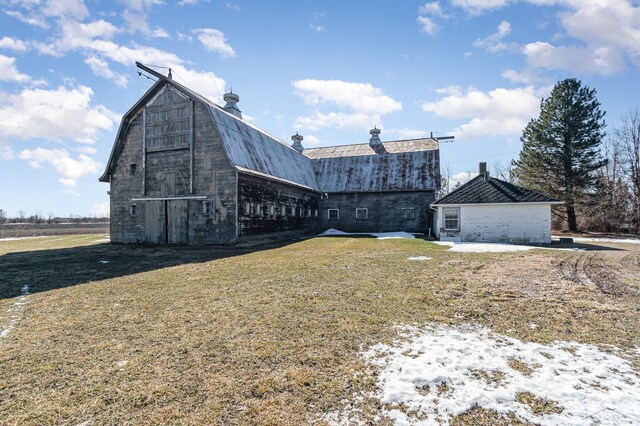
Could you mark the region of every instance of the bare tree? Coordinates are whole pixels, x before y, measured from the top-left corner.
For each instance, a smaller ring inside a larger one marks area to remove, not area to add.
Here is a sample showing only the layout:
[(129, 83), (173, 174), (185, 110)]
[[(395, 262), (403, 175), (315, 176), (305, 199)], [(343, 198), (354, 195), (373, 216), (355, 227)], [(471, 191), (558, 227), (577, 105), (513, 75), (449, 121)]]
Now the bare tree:
[(622, 118), (620, 127), (616, 129), (614, 134), (621, 144), (624, 158), (624, 162), (633, 196), (633, 223), (637, 233), (640, 229), (640, 111), (637, 109), (630, 112)]

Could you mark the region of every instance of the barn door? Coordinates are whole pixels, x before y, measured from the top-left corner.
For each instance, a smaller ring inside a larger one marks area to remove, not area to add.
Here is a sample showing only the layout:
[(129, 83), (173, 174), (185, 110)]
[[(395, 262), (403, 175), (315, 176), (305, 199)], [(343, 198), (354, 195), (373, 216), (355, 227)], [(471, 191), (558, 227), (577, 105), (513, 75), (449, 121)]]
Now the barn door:
[(167, 200), (167, 236), (168, 234), (167, 242), (170, 244), (188, 244), (188, 200)]
[(165, 201), (148, 201), (146, 207), (146, 242), (151, 243), (160, 244), (166, 242), (166, 222)]

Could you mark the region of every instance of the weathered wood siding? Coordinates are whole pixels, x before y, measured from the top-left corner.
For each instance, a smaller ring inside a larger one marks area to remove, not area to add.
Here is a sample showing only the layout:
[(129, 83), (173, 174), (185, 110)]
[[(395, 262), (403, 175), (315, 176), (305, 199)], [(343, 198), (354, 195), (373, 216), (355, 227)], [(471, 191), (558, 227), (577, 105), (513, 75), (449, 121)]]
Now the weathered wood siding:
[[(179, 95), (172, 89), (165, 89), (131, 121), (111, 179), (110, 189), (111, 199), (111, 240), (115, 242), (185, 243), (192, 244), (227, 244), (237, 241), (236, 215), (237, 173), (227, 159), (218, 133), (213, 123), (207, 106)], [(204, 213), (203, 202), (210, 203), (210, 211)], [(171, 200), (175, 197), (192, 197), (191, 199)], [(135, 214), (130, 214), (131, 205), (135, 205)], [(135, 171), (130, 167), (135, 163)]]
[(496, 204), (492, 205), (464, 205), (454, 207), (460, 209), (460, 218), (459, 231), (444, 231), (442, 207), (438, 207), (438, 227), (440, 240), (447, 241), (484, 242), (541, 243), (549, 243), (551, 239), (551, 209), (550, 204)]
[(239, 192), (238, 215), (240, 236), (253, 236), (288, 231), (296, 231), (305, 232), (318, 229), (318, 202), (319, 196), (316, 192), (266, 179), (243, 174), (240, 174), (238, 184)]
[[(352, 193), (329, 193), (327, 197), (320, 200), (320, 228), (324, 230), (332, 228), (348, 232), (384, 232), (395, 231), (418, 232), (428, 232), (429, 222), (429, 206), (435, 199), (435, 191), (417, 191), (413, 192)], [(367, 219), (356, 219), (356, 208), (367, 208)], [(339, 219), (329, 219), (329, 209), (339, 209)], [(409, 214), (411, 209), (413, 214)]]

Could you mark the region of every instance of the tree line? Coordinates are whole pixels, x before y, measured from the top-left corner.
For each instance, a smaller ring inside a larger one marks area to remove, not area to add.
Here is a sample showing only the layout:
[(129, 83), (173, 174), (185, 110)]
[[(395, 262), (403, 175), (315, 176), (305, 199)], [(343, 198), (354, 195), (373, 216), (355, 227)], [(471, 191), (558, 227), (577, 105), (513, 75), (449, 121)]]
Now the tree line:
[(640, 114), (637, 110), (627, 113), (615, 127), (606, 132), (605, 113), (597, 99), (596, 90), (582, 85), (581, 81), (572, 78), (557, 82), (548, 98), (542, 99), (539, 117), (532, 119), (523, 131), (521, 139), (523, 146), (518, 159), (512, 162), (512, 179), (520, 185), (546, 194), (564, 202), (561, 206), (553, 207), (554, 223), (557, 228), (565, 228), (571, 231), (632, 232), (638, 233), (640, 229)]

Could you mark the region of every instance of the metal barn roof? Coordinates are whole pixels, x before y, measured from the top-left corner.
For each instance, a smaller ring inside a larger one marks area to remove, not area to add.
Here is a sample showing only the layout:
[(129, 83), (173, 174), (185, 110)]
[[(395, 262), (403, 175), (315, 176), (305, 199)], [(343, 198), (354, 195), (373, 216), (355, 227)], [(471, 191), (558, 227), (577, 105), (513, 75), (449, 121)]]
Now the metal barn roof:
[(438, 142), (432, 138), (383, 142), (386, 152), (378, 155), (368, 144), (362, 144), (306, 149), (301, 153), (261, 129), (226, 111), (216, 104), (173, 80), (158, 74), (158, 82), (124, 115), (106, 170), (100, 181), (109, 181), (130, 120), (142, 106), (165, 86), (169, 85), (209, 106), (209, 111), (219, 133), (229, 161), (239, 172), (252, 174), (321, 192), (354, 192), (427, 190), (439, 188), (440, 183)]

